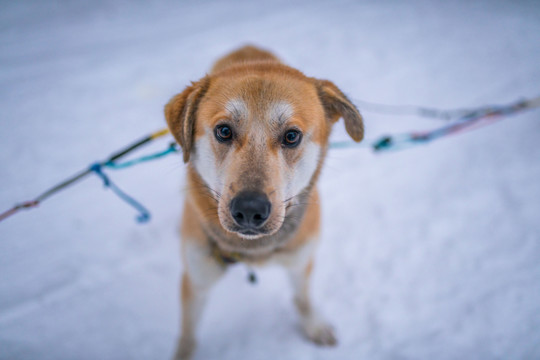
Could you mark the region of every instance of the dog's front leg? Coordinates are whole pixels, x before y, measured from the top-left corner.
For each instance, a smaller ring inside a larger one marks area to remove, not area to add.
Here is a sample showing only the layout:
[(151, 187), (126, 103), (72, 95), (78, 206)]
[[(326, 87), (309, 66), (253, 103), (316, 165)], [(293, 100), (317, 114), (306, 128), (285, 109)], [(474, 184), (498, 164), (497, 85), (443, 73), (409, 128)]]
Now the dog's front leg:
[(301, 261), (297, 264), (286, 266), (292, 284), (294, 295), (294, 302), (300, 316), (302, 330), (308, 339), (319, 345), (328, 346), (333, 346), (337, 344), (337, 340), (334, 334), (334, 329), (318, 312), (314, 307), (311, 300), (309, 288), (313, 265), (313, 254), (305, 261)]
[(217, 263), (214, 257), (210, 255), (207, 249), (196, 244), (186, 243), (183, 249), (184, 253), (184, 272), (181, 281), (181, 297), (182, 301), (181, 310), (181, 335), (179, 338), (174, 358), (176, 360), (186, 360), (191, 359), (196, 346), (195, 334), (199, 320), (206, 302), (207, 296), (212, 286), (221, 276), (225, 271), (224, 267)]

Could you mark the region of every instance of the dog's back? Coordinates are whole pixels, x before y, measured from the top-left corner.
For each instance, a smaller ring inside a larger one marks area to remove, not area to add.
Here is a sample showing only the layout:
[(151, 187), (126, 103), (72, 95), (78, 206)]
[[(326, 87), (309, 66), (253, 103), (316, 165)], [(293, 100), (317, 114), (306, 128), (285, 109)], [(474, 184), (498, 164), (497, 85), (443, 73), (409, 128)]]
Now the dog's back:
[(252, 62), (261, 62), (280, 63), (280, 60), (276, 56), (269, 52), (260, 48), (249, 45), (247, 45), (225, 56), (217, 61), (214, 65), (211, 70), (211, 74), (214, 74), (234, 65), (242, 64)]

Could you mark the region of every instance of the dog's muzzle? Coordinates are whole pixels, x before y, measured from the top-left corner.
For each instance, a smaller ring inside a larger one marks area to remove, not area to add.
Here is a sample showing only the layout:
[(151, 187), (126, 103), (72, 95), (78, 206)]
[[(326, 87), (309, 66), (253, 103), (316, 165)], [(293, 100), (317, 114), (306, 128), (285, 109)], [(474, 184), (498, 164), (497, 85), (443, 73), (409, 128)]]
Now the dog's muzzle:
[(230, 213), (235, 222), (239, 227), (241, 233), (248, 235), (254, 235), (259, 233), (259, 229), (263, 226), (269, 217), (271, 212), (271, 204), (266, 195), (262, 193), (248, 191), (244, 191), (234, 197), (230, 204)]

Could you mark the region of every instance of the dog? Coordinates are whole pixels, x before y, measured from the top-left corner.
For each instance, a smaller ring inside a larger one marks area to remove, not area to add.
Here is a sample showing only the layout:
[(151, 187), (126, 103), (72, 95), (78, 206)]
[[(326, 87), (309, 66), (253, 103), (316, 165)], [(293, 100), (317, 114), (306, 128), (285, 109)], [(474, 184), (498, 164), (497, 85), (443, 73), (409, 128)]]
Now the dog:
[(196, 346), (195, 333), (209, 290), (224, 273), (229, 263), (242, 262), (252, 266), (274, 263), (282, 265), (288, 273), (294, 292), (294, 302), (299, 313), (301, 329), (308, 339), (319, 345), (331, 346), (337, 343), (333, 328), (313, 307), (309, 291), (310, 276), (314, 265), (314, 253), (319, 236), (320, 210), (316, 185), (327, 151), (332, 125), (343, 117), (347, 132), (355, 142), (362, 141), (364, 130), (362, 116), (349, 99), (332, 82), (309, 77), (283, 63), (269, 51), (252, 46), (245, 46), (219, 59), (208, 74), (173, 97), (165, 107), (165, 116), (169, 129), (182, 149), (184, 161), (187, 165), (187, 191), (180, 231), (183, 266), (181, 281), (181, 335), (178, 340), (175, 359), (191, 359)]

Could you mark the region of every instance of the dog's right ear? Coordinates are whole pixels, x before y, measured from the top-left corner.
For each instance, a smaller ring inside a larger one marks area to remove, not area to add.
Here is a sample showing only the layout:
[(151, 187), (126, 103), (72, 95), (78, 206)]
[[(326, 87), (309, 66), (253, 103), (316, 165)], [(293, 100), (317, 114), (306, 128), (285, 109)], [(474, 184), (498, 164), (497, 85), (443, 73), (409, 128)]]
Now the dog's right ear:
[(165, 117), (169, 128), (172, 134), (182, 148), (184, 163), (188, 162), (193, 145), (195, 129), (195, 123), (198, 107), (201, 100), (204, 96), (209, 86), (209, 77), (205, 77), (198, 82), (194, 82), (181, 93), (173, 97), (165, 107)]

